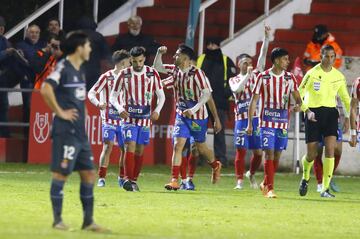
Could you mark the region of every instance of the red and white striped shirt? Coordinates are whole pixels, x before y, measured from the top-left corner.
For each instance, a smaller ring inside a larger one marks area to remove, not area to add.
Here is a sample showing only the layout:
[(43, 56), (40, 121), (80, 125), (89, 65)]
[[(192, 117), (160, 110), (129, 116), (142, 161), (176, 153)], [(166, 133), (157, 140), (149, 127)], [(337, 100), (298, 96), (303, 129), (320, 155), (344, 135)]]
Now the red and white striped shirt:
[[(212, 91), (210, 84), (203, 71), (192, 65), (188, 70), (183, 72), (179, 68), (174, 65), (168, 64), (164, 64), (165, 69), (166, 69), (169, 76), (172, 76), (172, 78), (168, 77), (163, 81), (164, 87), (169, 88), (173, 87), (174, 91), (174, 95), (176, 104), (176, 112), (181, 116), (183, 110), (191, 108), (199, 102), (201, 95), (201, 91), (205, 89)], [(209, 116), (205, 105), (203, 105), (190, 119), (205, 119)]]
[[(352, 89), (352, 94), (351, 92), (352, 97), (357, 99), (360, 100), (360, 77), (356, 79), (353, 84)], [(357, 126), (357, 131), (360, 132), (360, 116), (358, 113)]]
[(123, 122), (134, 124), (140, 126), (150, 126), (151, 103), (155, 92), (163, 90), (160, 77), (157, 71), (153, 68), (145, 65), (142, 71), (138, 72), (134, 71), (132, 67), (126, 68), (119, 73), (119, 77), (116, 81), (114, 89), (115, 92), (122, 92), (119, 103), (131, 115)]
[[(252, 92), (255, 86), (256, 79), (257, 77), (260, 73), (256, 68), (252, 73), (245, 85), (244, 89), (242, 91), (238, 92), (233, 92), (233, 93), (235, 100), (235, 105), (234, 110), (235, 116), (235, 120), (240, 120), (247, 119), (248, 117), (248, 110), (250, 103), (252, 95)], [(241, 80), (243, 80), (246, 75), (242, 75), (240, 74), (236, 76), (229, 79), (229, 84), (232, 85), (238, 84)], [(258, 117), (258, 114), (257, 109), (254, 113), (254, 117)]]
[(297, 82), (295, 76), (289, 72), (283, 71), (281, 75), (276, 75), (271, 72), (271, 69), (269, 69), (264, 72), (260, 73), (256, 81), (254, 91), (253, 89), (253, 94), (259, 94), (261, 99), (260, 106), (260, 127), (265, 127), (283, 129), (287, 129), (288, 127), (289, 118), (290, 94), (294, 91), (298, 90)]
[[(121, 118), (119, 117), (109, 117), (110, 115), (109, 113), (116, 109), (111, 105), (110, 100), (110, 94), (114, 85), (117, 76), (114, 72), (114, 70), (109, 70), (100, 76), (98, 80), (93, 86), (88, 93), (88, 97), (91, 103), (95, 105), (96, 106), (106, 103), (106, 109), (100, 110), (100, 114), (102, 119), (102, 123), (105, 123), (115, 125), (121, 125)], [(99, 101), (96, 97), (97, 94), (99, 94)]]

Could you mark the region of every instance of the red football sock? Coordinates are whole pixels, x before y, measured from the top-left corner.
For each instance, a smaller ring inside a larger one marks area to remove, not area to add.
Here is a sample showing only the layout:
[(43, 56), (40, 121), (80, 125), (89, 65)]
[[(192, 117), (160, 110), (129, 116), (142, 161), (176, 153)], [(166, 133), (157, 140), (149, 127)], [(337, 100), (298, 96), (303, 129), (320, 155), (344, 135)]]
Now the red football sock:
[(245, 163), (246, 149), (242, 148), (238, 148), (236, 149), (235, 164), (235, 175), (238, 180), (241, 179), (243, 179), (243, 176), (245, 167)]
[(187, 156), (183, 156), (185, 157), (182, 157), (182, 159), (180, 167), (180, 171), (181, 179), (185, 180), (187, 176), (187, 163), (188, 159)]
[(274, 159), (273, 161), (274, 167), (274, 175), (276, 173), (279, 166), (279, 160), (277, 159), (278, 160)]
[(106, 176), (107, 171), (107, 167), (103, 167), (103, 166), (99, 168), (98, 173), (99, 178), (105, 178)]
[(180, 166), (172, 166), (172, 178), (177, 180), (179, 176)]
[(273, 190), (274, 186), (274, 165), (273, 160), (265, 160), (264, 165), (265, 181), (268, 188), (268, 190)]
[(132, 152), (126, 152), (125, 156), (124, 165), (124, 170), (125, 178), (129, 180), (134, 180), (134, 174), (133, 176), (134, 170), (134, 153)]
[(134, 157), (135, 161), (134, 170), (134, 180), (136, 181), (139, 175), (142, 168), (143, 160), (144, 156), (142, 155), (135, 155)]
[(194, 156), (193, 154), (190, 154), (190, 156), (188, 160), (188, 176), (191, 178), (193, 178), (195, 173), (198, 156)]
[(250, 161), (250, 174), (253, 175), (254, 175), (256, 171), (260, 166), (262, 160), (262, 156), (258, 155), (253, 155)]
[(340, 155), (335, 155), (335, 160), (334, 169), (334, 173), (337, 168), (339, 164), (341, 157)]
[(322, 184), (323, 169), (322, 160), (322, 155), (318, 155), (315, 160), (314, 165), (314, 173), (318, 184)]

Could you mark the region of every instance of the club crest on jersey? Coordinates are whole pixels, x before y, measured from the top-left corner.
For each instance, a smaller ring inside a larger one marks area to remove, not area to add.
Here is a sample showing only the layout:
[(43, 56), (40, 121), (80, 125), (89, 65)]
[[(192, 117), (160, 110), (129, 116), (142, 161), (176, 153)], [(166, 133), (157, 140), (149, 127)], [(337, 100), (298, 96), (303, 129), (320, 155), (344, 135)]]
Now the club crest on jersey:
[(188, 98), (193, 98), (194, 96), (194, 91), (191, 89), (186, 89), (185, 92), (185, 96)]
[(82, 101), (86, 99), (86, 90), (85, 86), (80, 86), (82, 87), (77, 87), (75, 90), (75, 96), (78, 100), (82, 100)]
[(79, 80), (77, 76), (74, 76), (73, 78), (73, 82), (79, 82)]
[(313, 85), (313, 87), (315, 91), (319, 91), (320, 89), (321, 83), (319, 82), (314, 82)]

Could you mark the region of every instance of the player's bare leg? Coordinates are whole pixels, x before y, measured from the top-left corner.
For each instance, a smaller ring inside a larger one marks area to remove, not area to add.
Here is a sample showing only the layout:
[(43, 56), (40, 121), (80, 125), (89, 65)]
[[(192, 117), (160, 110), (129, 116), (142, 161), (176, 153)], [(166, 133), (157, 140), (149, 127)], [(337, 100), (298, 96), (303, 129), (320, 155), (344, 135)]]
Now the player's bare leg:
[(212, 168), (212, 173), (211, 182), (214, 184), (218, 182), (220, 178), (221, 170), (222, 166), (220, 162), (216, 160), (214, 154), (212, 150), (210, 150), (206, 144), (206, 142), (198, 143), (200, 142), (195, 142), (195, 144), (199, 152), (199, 154), (203, 156), (207, 160), (209, 164)]

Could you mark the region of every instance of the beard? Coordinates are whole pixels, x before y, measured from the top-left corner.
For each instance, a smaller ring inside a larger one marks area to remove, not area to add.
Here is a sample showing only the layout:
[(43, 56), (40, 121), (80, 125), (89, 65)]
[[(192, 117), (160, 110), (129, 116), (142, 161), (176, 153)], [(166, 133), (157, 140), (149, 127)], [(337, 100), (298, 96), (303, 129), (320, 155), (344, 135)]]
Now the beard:
[(134, 36), (138, 36), (140, 33), (141, 29), (136, 30), (132, 29), (129, 29), (129, 33)]

